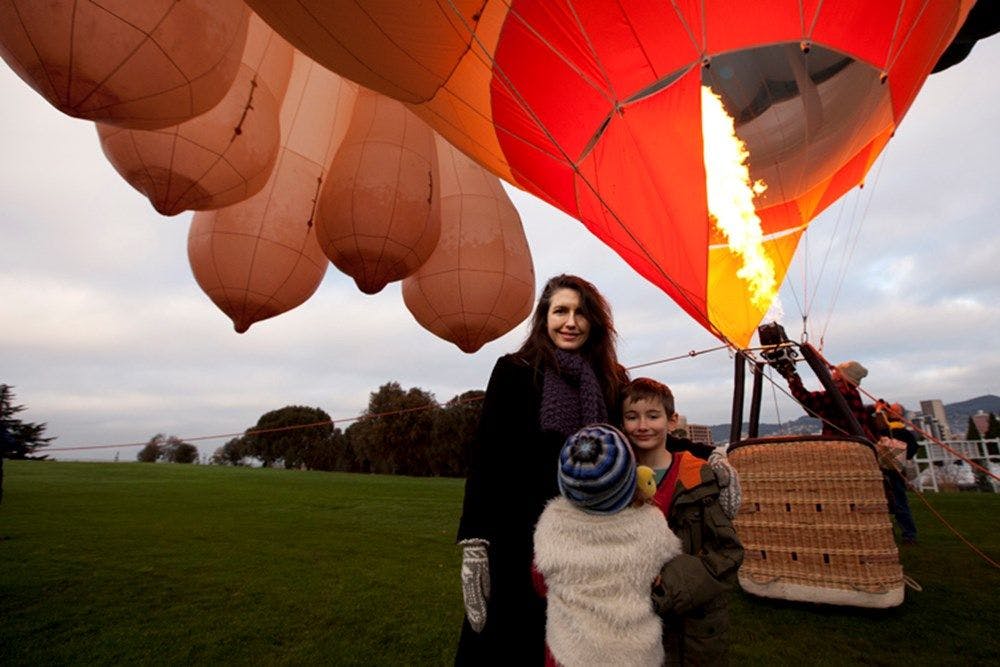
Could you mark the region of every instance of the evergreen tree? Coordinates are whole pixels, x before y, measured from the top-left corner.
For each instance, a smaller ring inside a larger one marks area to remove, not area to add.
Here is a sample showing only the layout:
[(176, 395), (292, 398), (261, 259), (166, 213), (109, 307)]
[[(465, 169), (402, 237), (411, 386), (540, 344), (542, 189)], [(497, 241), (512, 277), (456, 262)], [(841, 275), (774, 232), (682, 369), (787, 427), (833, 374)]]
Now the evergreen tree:
[[(1000, 439), (1000, 421), (994, 413), (990, 412), (988, 418), (988, 422), (986, 434), (985, 436), (987, 440), (996, 440)], [(993, 455), (1000, 454), (1000, 445), (996, 442), (987, 443), (988, 454)]]
[(38, 456), (33, 455), (37, 449), (48, 445), (55, 438), (43, 436), (46, 426), (45, 422), (40, 424), (24, 422), (15, 416), (26, 408), (14, 403), (15, 399), (13, 389), (10, 385), (0, 383), (0, 503), (3, 496), (3, 462), (5, 458), (14, 459), (46, 459), (46, 455)]
[(988, 416), (988, 421), (987, 430), (985, 436), (988, 439), (995, 439), (1000, 438), (1000, 420), (995, 413), (990, 412)]
[(38, 449), (46, 446), (55, 438), (51, 437), (44, 437), (46, 423), (29, 423), (16, 418), (16, 415), (26, 409), (23, 405), (14, 404), (15, 397), (12, 386), (5, 384), (0, 384), (0, 458), (17, 459), (46, 459), (46, 455), (38, 456), (33, 455)]
[(970, 416), (968, 420), (967, 431), (965, 438), (967, 440), (978, 440), (983, 439), (981, 435), (971, 416)]

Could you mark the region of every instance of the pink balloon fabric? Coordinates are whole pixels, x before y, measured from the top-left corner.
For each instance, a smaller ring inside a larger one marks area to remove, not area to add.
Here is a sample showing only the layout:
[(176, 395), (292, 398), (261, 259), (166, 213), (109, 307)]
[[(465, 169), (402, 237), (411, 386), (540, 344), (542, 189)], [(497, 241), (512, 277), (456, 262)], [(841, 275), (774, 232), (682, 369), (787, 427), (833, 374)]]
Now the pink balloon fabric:
[(346, 132), (357, 88), (296, 52), (291, 77), (281, 112), (282, 146), (274, 171), (262, 191), (245, 201), (223, 209), (196, 213), (189, 232), (188, 255), (196, 281), (215, 304), (232, 319), (236, 332), (243, 333), (256, 322), (281, 314), (305, 302), (318, 288), (329, 264), (316, 241), (314, 218), (317, 197), (329, 163)]

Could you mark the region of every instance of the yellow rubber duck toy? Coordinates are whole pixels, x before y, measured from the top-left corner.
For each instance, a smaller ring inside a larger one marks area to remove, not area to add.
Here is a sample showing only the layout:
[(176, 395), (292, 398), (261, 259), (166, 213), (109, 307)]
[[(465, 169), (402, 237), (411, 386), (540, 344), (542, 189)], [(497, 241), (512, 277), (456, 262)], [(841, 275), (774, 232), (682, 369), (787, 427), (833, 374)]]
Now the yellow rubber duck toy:
[(651, 499), (655, 495), (657, 488), (655, 478), (655, 473), (653, 469), (647, 466), (639, 465), (636, 469), (636, 477), (637, 487), (643, 497), (647, 500)]

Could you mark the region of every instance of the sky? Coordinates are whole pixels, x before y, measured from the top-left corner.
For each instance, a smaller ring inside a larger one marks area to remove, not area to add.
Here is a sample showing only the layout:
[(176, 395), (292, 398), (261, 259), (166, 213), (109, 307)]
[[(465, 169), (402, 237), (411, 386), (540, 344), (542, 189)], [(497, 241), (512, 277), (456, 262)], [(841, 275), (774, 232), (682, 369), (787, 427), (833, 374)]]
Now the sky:
[[(46, 423), (52, 459), (134, 459), (141, 445), (159, 432), (192, 440), (206, 456), (268, 412), (290, 404), (320, 407), (343, 427), (366, 409), (370, 393), (390, 381), (432, 392), (441, 403), (467, 390), (484, 388), (496, 358), (519, 347), (526, 333), (526, 323), (471, 355), (423, 330), (405, 308), (398, 282), (369, 297), (331, 264), (319, 290), (304, 305), (239, 333), (194, 282), (185, 253), (190, 212), (166, 219), (118, 175), (102, 155), (94, 124), (62, 115), (4, 66), (0, 67), (0, 382), (13, 385), (23, 420)], [(1000, 210), (1000, 95), (1000, 37), (981, 41), (963, 63), (929, 78), (862, 189), (855, 189), (814, 221), (781, 290), (784, 326), (792, 339), (802, 340), (804, 314), (808, 340), (833, 362), (855, 358), (870, 370), (861, 387), (873, 394), (918, 410), (920, 400), (959, 401), (1000, 391), (1000, 250), (995, 231)], [(530, 195), (508, 187), (532, 249), (537, 289), (553, 274), (576, 273), (595, 283), (612, 305), (623, 365), (653, 364), (632, 371), (670, 384), (679, 410), (690, 422), (710, 425), (730, 422), (734, 362), (728, 350), (689, 354), (718, 347), (720, 343), (572, 219)], [(790, 421), (802, 415), (779, 384), (765, 386), (762, 422)], [(806, 386), (820, 386), (805, 372)]]

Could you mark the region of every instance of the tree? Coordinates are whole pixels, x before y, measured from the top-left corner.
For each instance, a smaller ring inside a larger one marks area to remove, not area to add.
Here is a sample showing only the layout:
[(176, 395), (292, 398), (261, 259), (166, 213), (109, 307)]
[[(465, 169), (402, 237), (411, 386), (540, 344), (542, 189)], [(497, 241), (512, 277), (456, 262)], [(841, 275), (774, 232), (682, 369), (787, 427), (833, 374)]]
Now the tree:
[(155, 462), (159, 460), (174, 463), (192, 463), (197, 460), (199, 452), (195, 446), (182, 440), (176, 436), (167, 436), (161, 433), (152, 437), (137, 455), (137, 460), (141, 462)]
[[(987, 440), (996, 440), (1000, 439), (1000, 421), (994, 413), (990, 412), (988, 417), (987, 428), (985, 436)], [(1000, 454), (1000, 447), (997, 442), (991, 442), (987, 444), (987, 454), (994, 455)]]
[(978, 440), (982, 439), (982, 435), (980, 433), (972, 417), (968, 418), (967, 432), (965, 438), (967, 440)]
[(192, 444), (186, 442), (175, 436), (169, 436), (165, 442), (162, 451), (162, 457), (166, 462), (188, 464), (193, 463), (197, 461), (199, 453), (197, 448)]
[(243, 437), (237, 437), (230, 440), (221, 447), (215, 450), (209, 462), (216, 465), (223, 465), (242, 466), (247, 465), (246, 459), (249, 455), (247, 451), (247, 443)]
[(280, 409), (271, 411), (262, 415), (255, 426), (248, 430), (244, 438), (247, 444), (247, 454), (259, 459), (264, 467), (269, 467), (282, 460), (286, 468), (294, 468), (306, 464), (306, 457), (317, 448), (329, 446), (329, 441), (333, 430), (332, 421), (327, 413), (321, 409), (301, 406), (287, 406)]
[(137, 461), (142, 462), (153, 463), (162, 458), (162, 448), (165, 437), (163, 434), (157, 434), (151, 438), (141, 450), (137, 453)]
[(360, 466), (358, 458), (347, 434), (339, 429), (334, 429), (330, 442), (330, 448), (334, 457), (334, 465), (333, 470), (349, 472), (360, 472)]
[(47, 427), (45, 423), (31, 423), (22, 421), (14, 416), (26, 409), (23, 405), (14, 404), (15, 396), (12, 385), (0, 384), (0, 433), (5, 434), (0, 442), (0, 458), (17, 459), (46, 459), (47, 455), (33, 456), (37, 450), (48, 445), (55, 437), (44, 437), (44, 432)]
[(350, 471), (352, 458), (343, 431), (334, 427), (329, 437), (324, 439), (313, 439), (304, 442), (299, 451), (301, 455), (301, 463), (306, 469), (327, 471), (340, 470)]
[(371, 394), (368, 408), (364, 417), (347, 429), (347, 435), (357, 457), (361, 471), (388, 474), (415, 475), (430, 475), (428, 459), (435, 414), (439, 408), (433, 394), (418, 388), (403, 390), (398, 382), (389, 382)]
[(993, 439), (1000, 438), (1000, 420), (995, 413), (990, 412), (988, 416), (987, 429), (985, 435), (986, 439)]
[(432, 446), (428, 454), (428, 461), (431, 474), (442, 476), (466, 476), (468, 469), (468, 455), (476, 433), (482, 408), (482, 402), (485, 392), (481, 390), (471, 390), (456, 396), (449, 400), (436, 414), (431, 437)]
[(33, 455), (37, 449), (48, 445), (55, 437), (43, 437), (46, 427), (46, 423), (26, 423), (14, 416), (26, 409), (23, 405), (14, 405), (15, 397), (12, 386), (5, 384), (0, 384), (0, 502), (2, 502), (3, 490), (3, 462), (5, 458), (14, 459), (32, 459), (39, 460), (47, 458), (46, 454), (38, 457)]

